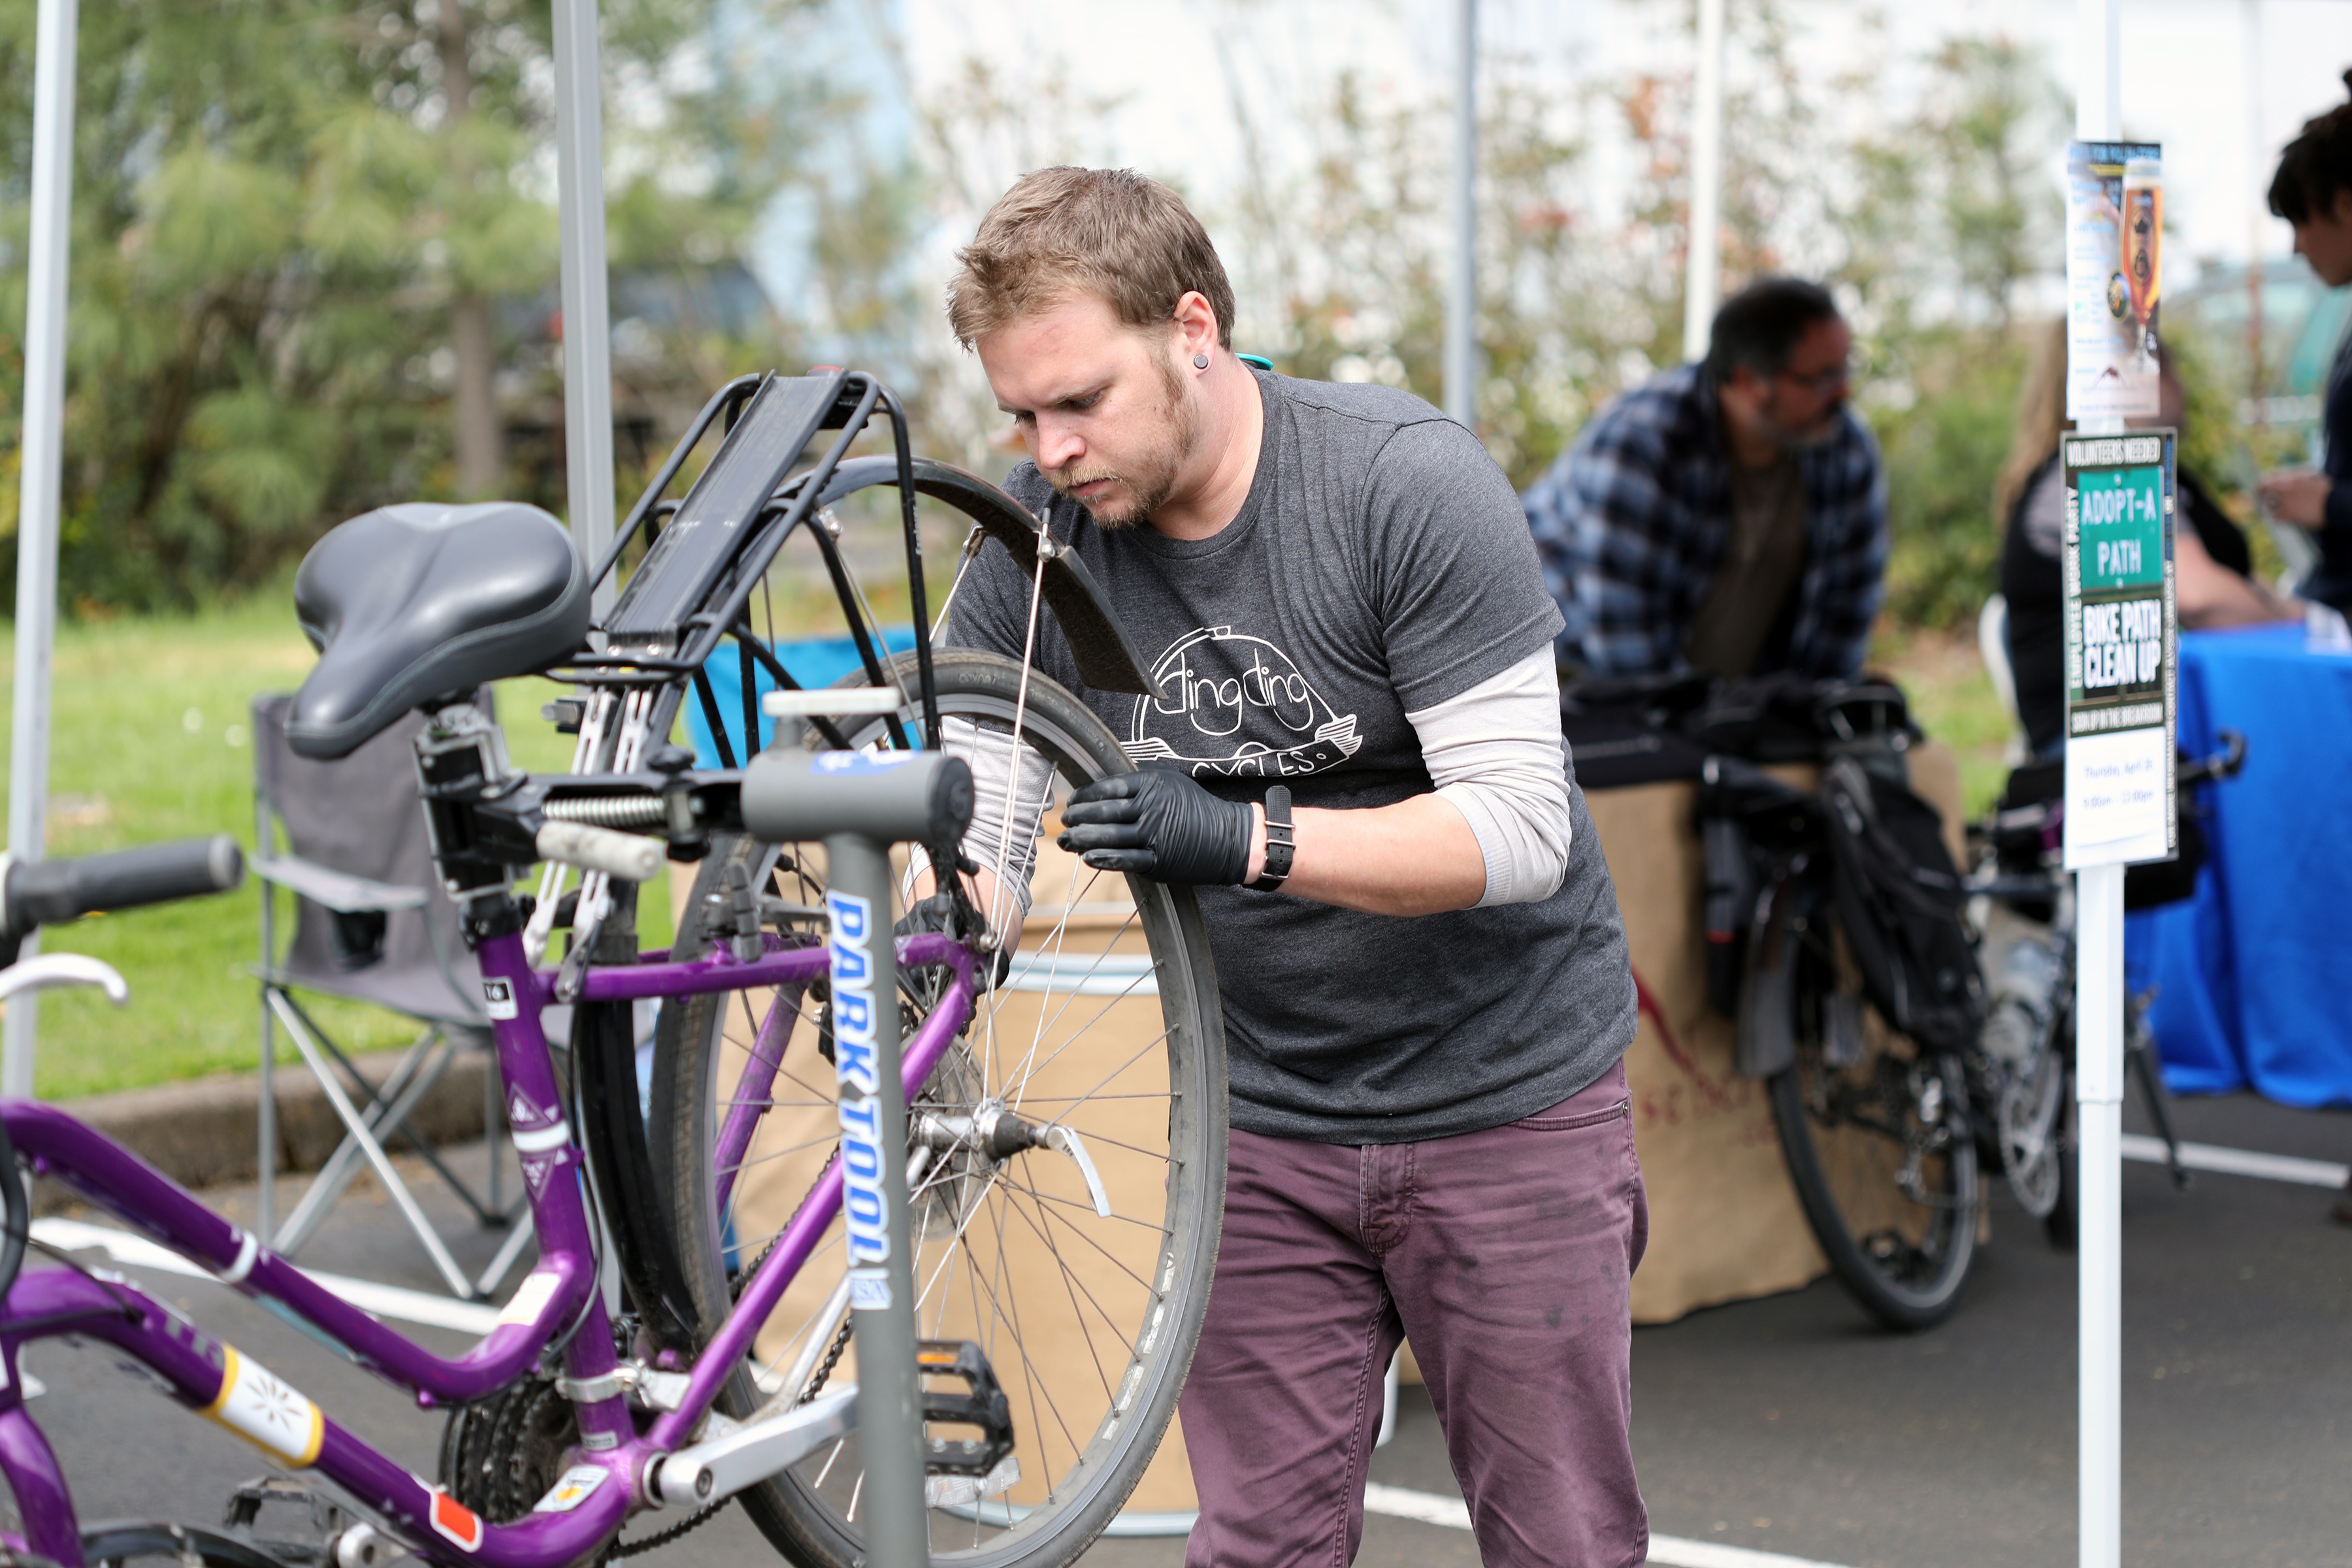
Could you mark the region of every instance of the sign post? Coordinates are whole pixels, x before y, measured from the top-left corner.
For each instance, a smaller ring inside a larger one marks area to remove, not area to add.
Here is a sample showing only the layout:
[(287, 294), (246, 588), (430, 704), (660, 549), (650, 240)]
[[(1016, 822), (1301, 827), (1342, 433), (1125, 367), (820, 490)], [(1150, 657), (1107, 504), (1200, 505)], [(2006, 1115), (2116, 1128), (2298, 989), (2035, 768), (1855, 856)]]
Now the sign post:
[(2079, 1563), (2082, 1568), (2117, 1568), (2120, 1562), (2121, 1337), (2121, 1114), (2125, 1070), (2124, 872), (2128, 863), (2172, 857), (2175, 714), (2172, 542), (2174, 445), (2169, 431), (2126, 432), (2126, 420), (2159, 412), (2157, 310), (2160, 297), (2160, 149), (2120, 142), (2121, 0), (2078, 0), (2083, 30), (2076, 135), (2067, 158), (2068, 408), (2078, 433), (2064, 441), (2065, 522), (2063, 574), (2068, 668), (2064, 822), (2066, 868), (2076, 871), (2076, 1073), (2079, 1192)]

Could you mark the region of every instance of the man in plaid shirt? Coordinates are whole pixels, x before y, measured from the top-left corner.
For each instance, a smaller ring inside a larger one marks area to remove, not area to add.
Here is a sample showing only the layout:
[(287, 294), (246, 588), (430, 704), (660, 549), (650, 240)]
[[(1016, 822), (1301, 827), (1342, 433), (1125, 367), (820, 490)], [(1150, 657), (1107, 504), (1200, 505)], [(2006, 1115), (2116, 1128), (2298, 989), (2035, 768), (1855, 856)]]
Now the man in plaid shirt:
[(1567, 621), (1557, 646), (1563, 662), (1594, 678), (1699, 670), (1730, 678), (1787, 670), (1820, 678), (1857, 674), (1882, 594), (1888, 542), (1883, 468), (1873, 436), (1848, 405), (1852, 334), (1826, 289), (1801, 279), (1765, 279), (1735, 295), (1715, 317), (1707, 359), (1668, 371), (1621, 397), (1587, 426), (1571, 451), (1522, 497), (1549, 587)]

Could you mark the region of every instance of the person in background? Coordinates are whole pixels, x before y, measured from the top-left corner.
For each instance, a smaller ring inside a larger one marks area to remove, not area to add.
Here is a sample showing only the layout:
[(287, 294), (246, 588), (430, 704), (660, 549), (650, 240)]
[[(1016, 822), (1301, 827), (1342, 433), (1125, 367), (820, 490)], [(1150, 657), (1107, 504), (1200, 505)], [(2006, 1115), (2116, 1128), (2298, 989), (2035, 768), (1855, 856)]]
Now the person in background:
[[(2063, 753), (2064, 646), (2061, 553), (2064, 500), (2059, 442), (2070, 426), (2064, 417), (2066, 345), (2063, 321), (2053, 322), (2039, 348), (2021, 400), (2016, 433), (1996, 489), (1996, 513), (2005, 529), (1999, 581), (2007, 606), (2007, 641), (2020, 717), (2033, 758), (2051, 761)], [(2193, 472), (2183, 467), (2177, 473), (2177, 523), (2174, 543), (2179, 625), (2187, 631), (2301, 617), (2302, 606), (2253, 578), (2249, 542)], [(2159, 351), (2161, 412), (2134, 426), (2184, 429), (2185, 395), (2168, 348)]]
[[(2326, 384), (2323, 416), (2326, 458), (2320, 471), (2291, 470), (2268, 475), (2259, 486), (2260, 500), (2273, 517), (2314, 532), (2321, 558), (2298, 592), (2352, 617), (2352, 334), (2340, 343)], [(2299, 136), (2285, 147), (2267, 196), (2272, 213), (2294, 226), (2294, 249), (2330, 289), (2352, 282), (2352, 101), (2306, 121)], [(2352, 1226), (2352, 1179), (2331, 1208), (2336, 1222)], [(2343, 73), (2348, 92), (2352, 92), (2352, 69)]]
[[(2298, 592), (2352, 616), (2352, 336), (2340, 345), (2325, 386), (2326, 457), (2320, 470), (2282, 470), (2262, 479), (2259, 497), (2273, 517), (2313, 532), (2321, 558)], [(2352, 101), (2305, 122), (2300, 135), (2285, 147), (2267, 196), (2271, 212), (2293, 225), (2295, 254), (2303, 256), (2322, 282), (2333, 289), (2352, 281)], [(2339, 1207), (2339, 1217), (2352, 1224), (2352, 1207)], [(2344, 77), (2352, 90), (2352, 70)]]
[(1595, 678), (1700, 671), (1731, 679), (1785, 670), (1830, 679), (1858, 674), (1882, 595), (1888, 542), (1882, 464), (1871, 434), (1848, 405), (1853, 335), (1827, 289), (1808, 280), (1768, 277), (1740, 290), (1715, 316), (1706, 359), (1668, 370), (1622, 396), (1589, 423), (1570, 451), (1522, 498), (1550, 588), (1567, 623), (1557, 647), (1563, 665)]

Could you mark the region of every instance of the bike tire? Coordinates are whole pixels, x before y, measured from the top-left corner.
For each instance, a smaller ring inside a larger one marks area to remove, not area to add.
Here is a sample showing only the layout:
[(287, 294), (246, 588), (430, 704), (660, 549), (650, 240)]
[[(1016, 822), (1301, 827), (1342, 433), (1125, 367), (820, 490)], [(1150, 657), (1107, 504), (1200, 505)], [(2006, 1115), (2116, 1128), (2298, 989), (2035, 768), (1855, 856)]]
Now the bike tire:
[(2079, 1247), (2081, 1193), (2079, 1114), (2075, 1095), (2074, 1075), (2070, 1066), (2066, 1075), (2066, 1100), (2062, 1119), (2059, 1161), (2060, 1180), (2058, 1204), (2042, 1222), (2048, 1243), (2059, 1252), (2074, 1252)]
[[(1801, 963), (1799, 984), (1788, 990), (1795, 1047), (1793, 1062), (1768, 1079), (1769, 1098), (1784, 1159), (1808, 1223), (1840, 1284), (1869, 1315), (1889, 1329), (1916, 1331), (1942, 1322), (1955, 1308), (1974, 1257), (1981, 1197), (1979, 1153), (1970, 1130), (1965, 1076), (1957, 1060), (1916, 1052), (1908, 1041), (1883, 1028), (1863, 1028), (1857, 1059), (1837, 1066), (1829, 1058), (1831, 1004), (1839, 981), (1834, 952), (1815, 949)], [(1903, 1168), (1921, 1143), (1933, 1149), (1920, 1158), (1913, 1192), (1901, 1182)], [(1743, 986), (1744, 1007), (1765, 988)]]
[[(1055, 1098), (1054, 1120), (1085, 1135), (1124, 1226), (1116, 1237), (1092, 1234), (1108, 1224), (1045, 1189), (1072, 1176), (1039, 1149), (983, 1170), (950, 1154), (918, 1185), (915, 1248), (919, 1332), (982, 1342), (1011, 1401), (1022, 1483), (1001, 1498), (930, 1511), (932, 1561), (977, 1568), (1062, 1568), (1088, 1547), (1118, 1512), (1166, 1433), (1205, 1312), (1223, 1198), (1226, 1094), (1221, 1016), (1207, 942), (1191, 890), (1087, 871), (1076, 863), (1060, 921), (1041, 944), (1033, 915), (1023, 952), (1055, 953), (1045, 984), (1088, 983), (1107, 969), (1064, 948), (1073, 906), (1126, 896), (1134, 907), (1107, 946), (1127, 947), (1125, 971), (1158, 977), (1157, 1021), (1139, 994), (1114, 995), (1091, 1016), (1162, 1031), (1122, 1067), (1101, 1060), (1080, 1076), (1105, 1092)], [(761, 1142), (748, 1144), (730, 1213), (721, 1215), (715, 1144), (727, 1072), (757, 1005), (739, 1013), (726, 995), (665, 1005), (656, 1049), (651, 1128), (671, 1224), (703, 1324), (715, 1327), (731, 1309), (731, 1276), (750, 1272), (769, 1224), (740, 1224)], [(1047, 756), (1065, 787), (1131, 768), (1110, 730), (1063, 688), (1013, 662), (992, 655), (951, 649), (934, 656), (941, 714), (1008, 727), (1020, 709), (1025, 740)], [(849, 1567), (866, 1555), (854, 1516), (854, 1437), (741, 1494), (746, 1510), (773, 1546), (796, 1564)], [(1086, 1019), (1028, 1077), (1016, 1079), (1012, 1050), (977, 1045), (990, 1028), (1034, 1030), (1022, 1071), (1086, 991), (1029, 1004), (1018, 970), (1010, 984), (977, 998), (978, 1016), (917, 1101), (949, 1112), (990, 1092), (1013, 1100), (1064, 1056), (1084, 1058)], [(786, 1041), (761, 1125), (812, 1175), (829, 1147), (831, 1070), (799, 1026)], [(736, 836), (714, 846), (695, 880), (692, 910), (740, 864), (801, 907), (823, 903), (808, 847), (767, 846)], [(838, 1218), (759, 1342), (770, 1370), (835, 1333), (838, 1319), (807, 1308), (815, 1283), (831, 1286), (838, 1273)], [(1094, 1365), (1074, 1378), (1041, 1367), (1043, 1323), (1076, 1318)], [(1119, 1257), (1118, 1268), (1076, 1285), (1058, 1247), (1084, 1240)], [(750, 1363), (734, 1370), (719, 1406), (739, 1419), (767, 1400)], [(689, 915), (673, 954), (688, 958), (709, 942)], [(1061, 1278), (1026, 1275), (1005, 1265), (1037, 1265), (1037, 1235)], [(913, 689), (913, 658), (903, 655), (889, 667), (903, 689)], [(1165, 1159), (1132, 1152), (1159, 1125)], [(876, 716), (850, 737), (864, 745), (883, 732)], [(899, 714), (913, 735), (919, 709), (912, 701)], [(996, 1271), (981, 1307), (982, 1266)], [(1149, 1089), (1164, 1079), (1164, 1116)], [(945, 1254), (961, 1253), (963, 1280)]]

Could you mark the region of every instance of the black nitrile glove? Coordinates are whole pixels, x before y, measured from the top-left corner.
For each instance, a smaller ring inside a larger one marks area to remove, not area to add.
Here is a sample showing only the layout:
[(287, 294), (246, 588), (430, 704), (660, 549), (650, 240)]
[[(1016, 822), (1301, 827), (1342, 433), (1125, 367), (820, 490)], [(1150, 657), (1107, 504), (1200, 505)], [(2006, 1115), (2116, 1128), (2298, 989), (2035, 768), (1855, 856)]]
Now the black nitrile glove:
[(1226, 802), (1210, 794), (1178, 766), (1155, 762), (1136, 772), (1098, 780), (1076, 791), (1063, 815), (1066, 826), (1056, 842), (1096, 869), (1139, 873), (1172, 885), (1229, 885), (1241, 883), (1246, 877), (1255, 816), (1249, 804)]

